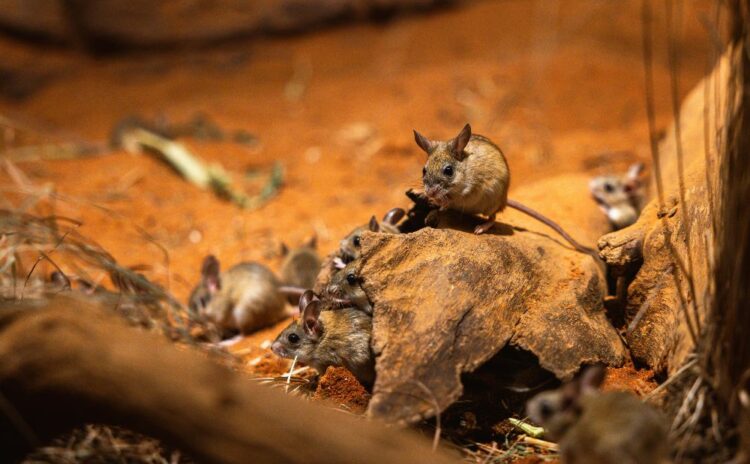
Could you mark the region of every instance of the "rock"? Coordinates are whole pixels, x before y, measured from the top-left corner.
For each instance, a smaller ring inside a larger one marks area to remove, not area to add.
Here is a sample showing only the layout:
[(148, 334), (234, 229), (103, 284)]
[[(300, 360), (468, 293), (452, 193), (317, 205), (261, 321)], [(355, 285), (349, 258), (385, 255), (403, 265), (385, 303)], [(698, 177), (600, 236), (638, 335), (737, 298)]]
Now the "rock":
[(27, 36), (33, 36), (58, 41), (65, 41), (70, 39), (71, 31), (66, 16), (64, 2), (60, 0), (0, 0), (0, 26)]
[(380, 18), (397, 11), (423, 9), (450, 2), (450, 0), (257, 0), (251, 1), (229, 0), (206, 0), (198, 2), (191, 0), (153, 1), (141, 0), (0, 0), (0, 24), (10, 29), (59, 41), (72, 42), (81, 39), (95, 47), (110, 46), (148, 47), (214, 41), (268, 32), (293, 32), (344, 19)]
[(567, 249), (545, 234), (516, 230), (502, 223), (494, 233), (480, 236), (456, 230), (423, 229), (414, 233), (395, 235), (367, 233), (363, 235), (363, 254), (360, 273), (364, 289), (374, 306), (373, 347), (377, 357), (377, 377), (368, 411), (371, 416), (397, 422), (412, 423), (443, 410), (462, 394), (461, 374), (473, 371), (509, 344), (529, 351), (538, 357), (541, 366), (562, 379), (569, 379), (583, 363), (601, 362), (614, 366), (621, 366), (626, 357), (626, 349), (605, 316), (602, 303), (605, 285), (597, 265), (591, 257)]
[[(659, 144), (660, 163), (664, 188), (664, 206), (655, 198), (645, 207), (638, 221), (628, 228), (606, 235), (599, 240), (600, 255), (615, 271), (636, 268), (638, 273), (628, 287), (626, 315), (629, 327), (626, 337), (632, 356), (658, 372), (673, 373), (682, 366), (695, 346), (691, 332), (698, 337), (705, 324), (711, 287), (711, 261), (713, 254), (714, 233), (713, 216), (719, 210), (715, 196), (719, 190), (716, 130), (704, 131), (704, 100), (706, 80), (698, 84), (685, 99), (681, 109), (681, 152), (683, 164), (684, 205), (680, 199), (680, 188), (675, 124), (671, 127), (665, 139)], [(709, 88), (728, 88), (728, 55), (717, 63), (717, 69), (707, 78)], [(722, 127), (725, 113), (713, 109), (725, 107), (725, 102), (716, 102), (713, 93), (709, 93), (709, 99), (705, 104), (711, 109), (712, 127)], [(717, 84), (714, 79), (724, 79)]]

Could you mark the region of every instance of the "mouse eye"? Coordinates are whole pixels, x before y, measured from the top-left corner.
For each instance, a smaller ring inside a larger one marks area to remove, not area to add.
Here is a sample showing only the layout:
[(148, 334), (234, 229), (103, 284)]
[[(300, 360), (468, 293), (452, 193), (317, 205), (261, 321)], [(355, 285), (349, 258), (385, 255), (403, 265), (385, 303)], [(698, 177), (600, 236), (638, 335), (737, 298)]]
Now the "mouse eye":
[(547, 419), (551, 417), (554, 412), (554, 408), (553, 407), (549, 402), (545, 401), (543, 401), (540, 405), (540, 412), (541, 416), (543, 419)]
[(422, 172), (422, 176), (425, 177), (427, 172), (426, 167), (423, 167)]
[(611, 193), (615, 190), (614, 185), (611, 184), (613, 183), (607, 182), (605, 183), (604, 184), (604, 189), (607, 193)]
[(287, 337), (288, 341), (293, 344), (297, 344), (300, 340), (299, 336), (298, 335), (294, 333), (290, 333)]
[(359, 235), (353, 237), (353, 243), (355, 247), (360, 247), (361, 243), (361, 239)]
[(349, 285), (354, 285), (357, 283), (357, 279), (355, 274), (353, 273), (349, 273), (348, 275), (347, 273), (346, 279)]
[(454, 173), (454, 169), (453, 166), (449, 165), (445, 165), (443, 169), (443, 174), (447, 177), (452, 177)]

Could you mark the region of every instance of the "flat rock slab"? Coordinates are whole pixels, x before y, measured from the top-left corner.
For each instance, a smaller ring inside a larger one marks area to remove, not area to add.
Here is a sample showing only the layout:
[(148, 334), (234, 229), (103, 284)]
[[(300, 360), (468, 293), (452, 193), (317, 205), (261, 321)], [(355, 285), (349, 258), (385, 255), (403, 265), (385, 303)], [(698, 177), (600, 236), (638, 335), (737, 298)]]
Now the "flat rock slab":
[(518, 231), (506, 225), (498, 225), (499, 234), (478, 236), (458, 230), (425, 229), (409, 234), (393, 235), (367, 233), (363, 235), (363, 255), (360, 273), (364, 289), (374, 306), (373, 348), (377, 357), (377, 377), (368, 411), (372, 417), (403, 423), (413, 423), (442, 411), (462, 395), (461, 375), (475, 370), (509, 343), (534, 353), (543, 367), (562, 379), (568, 379), (585, 363), (601, 362), (614, 366), (622, 365), (626, 357), (626, 350), (618, 335), (605, 316), (602, 301), (605, 284), (598, 267), (592, 258), (566, 248), (550, 238), (535, 233)]

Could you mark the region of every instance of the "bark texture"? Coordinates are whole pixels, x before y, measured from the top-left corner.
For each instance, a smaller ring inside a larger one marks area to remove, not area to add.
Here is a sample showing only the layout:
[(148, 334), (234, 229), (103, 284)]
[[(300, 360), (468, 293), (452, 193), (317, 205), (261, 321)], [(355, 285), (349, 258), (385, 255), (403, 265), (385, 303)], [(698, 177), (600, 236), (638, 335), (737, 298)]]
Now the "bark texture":
[(442, 452), (433, 453), (428, 444), (407, 431), (389, 428), (306, 402), (265, 387), (208, 359), (201, 353), (175, 347), (157, 336), (128, 327), (113, 314), (78, 298), (58, 297), (50, 301), (16, 304), (4, 303), (0, 308), (0, 383), (4, 415), (0, 415), (0, 448), (5, 459), (21, 456), (33, 446), (76, 426), (88, 423), (104, 423), (118, 425), (162, 439), (205, 463), (295, 463), (406, 462), (444, 463), (457, 461)]
[[(627, 290), (626, 322), (629, 326), (626, 338), (633, 357), (656, 370), (673, 373), (680, 368), (706, 331), (711, 295), (713, 291), (712, 265), (716, 224), (719, 219), (716, 192), (723, 187), (718, 172), (721, 161), (718, 138), (720, 129), (728, 118), (726, 94), (716, 94), (715, 89), (725, 89), (729, 84), (729, 68), (732, 58), (731, 52), (718, 62), (713, 72), (694, 88), (681, 104), (679, 128), (674, 123), (659, 146), (659, 158), (664, 188), (663, 205), (656, 196), (644, 209), (637, 223), (629, 227), (602, 237), (599, 242), (600, 254), (616, 275), (636, 275)], [(704, 111), (709, 108), (708, 126)]]

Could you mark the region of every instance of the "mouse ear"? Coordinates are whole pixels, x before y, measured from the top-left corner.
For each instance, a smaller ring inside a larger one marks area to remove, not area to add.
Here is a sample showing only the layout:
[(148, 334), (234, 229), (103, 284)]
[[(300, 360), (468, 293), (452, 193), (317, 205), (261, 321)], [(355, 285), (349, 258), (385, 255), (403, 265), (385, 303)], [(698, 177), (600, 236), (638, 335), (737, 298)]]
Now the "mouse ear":
[(597, 391), (603, 382), (606, 374), (605, 368), (601, 365), (595, 365), (585, 369), (579, 380), (580, 385), (579, 389), (581, 394), (588, 394)]
[(413, 129), (415, 141), (418, 146), (429, 155), (433, 149), (435, 144), (432, 141), (425, 137), (417, 131)]
[(202, 279), (205, 283), (210, 293), (213, 294), (221, 288), (220, 273), (220, 264), (217, 258), (213, 255), (209, 255), (204, 258), (202, 265), (201, 272)]
[(384, 222), (394, 225), (398, 223), (406, 214), (405, 210), (401, 208), (393, 208), (387, 212), (383, 218)]
[(302, 312), (303, 330), (309, 335), (315, 338), (319, 338), (322, 334), (322, 326), (319, 320), (321, 309), (320, 300), (311, 300), (306, 306)]
[(370, 231), (375, 232), (379, 232), (380, 228), (380, 226), (375, 216), (373, 215), (370, 220), (368, 226)]
[(300, 314), (304, 313), (304, 310), (308, 305), (310, 303), (318, 298), (316, 294), (311, 290), (307, 289), (301, 296), (298, 303)]
[(631, 165), (628, 170), (627, 174), (625, 178), (624, 188), (627, 194), (631, 196), (635, 196), (637, 191), (641, 186), (641, 175), (643, 171), (644, 167), (643, 163), (638, 162)]
[(317, 248), (317, 235), (314, 233), (312, 236), (304, 245), (310, 248), (315, 249)]
[(471, 126), (467, 123), (460, 132), (450, 143), (449, 147), (451, 153), (453, 157), (460, 161), (466, 157), (464, 150), (469, 141), (471, 137)]
[(71, 282), (69, 278), (61, 271), (55, 270), (50, 275), (50, 280), (53, 284), (61, 287), (64, 289), (71, 289)]
[(631, 164), (628, 169), (627, 174), (627, 178), (630, 179), (638, 179), (642, 173), (644, 169), (644, 164), (641, 162), (636, 162), (638, 163)]

